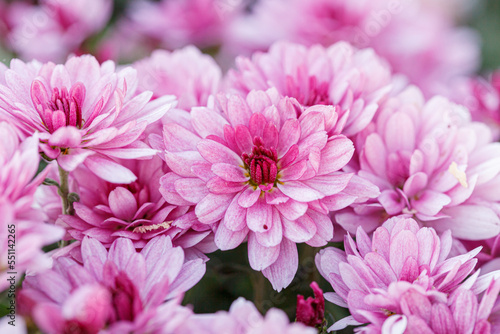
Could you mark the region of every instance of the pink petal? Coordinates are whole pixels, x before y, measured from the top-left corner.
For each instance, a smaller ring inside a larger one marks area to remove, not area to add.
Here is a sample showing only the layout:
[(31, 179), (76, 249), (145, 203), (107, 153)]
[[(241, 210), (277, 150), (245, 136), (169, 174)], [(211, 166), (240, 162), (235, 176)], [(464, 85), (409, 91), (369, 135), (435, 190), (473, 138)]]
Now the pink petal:
[(390, 252), (389, 257), (391, 266), (398, 277), (399, 277), (407, 258), (411, 257), (416, 260), (418, 257), (418, 242), (415, 234), (407, 230), (405, 230), (400, 232), (391, 240), (390, 245)]
[(206, 187), (208, 188), (210, 192), (217, 194), (224, 194), (235, 193), (240, 191), (248, 187), (248, 185), (242, 182), (235, 182), (227, 181), (217, 176), (206, 183)]
[(246, 208), (250, 207), (256, 203), (256, 202), (259, 198), (261, 194), (261, 190), (259, 188), (255, 189), (251, 188), (253, 187), (249, 187), (243, 191), (240, 196), (238, 200), (238, 204), (243, 207)]
[(417, 200), (411, 200), (411, 204), (414, 209), (418, 211), (418, 213), (428, 216), (433, 216), (438, 214), (442, 209), (445, 206), (451, 202), (451, 199), (447, 195), (437, 192), (430, 190), (425, 190), (420, 196)]
[(68, 126), (64, 126), (57, 129), (50, 137), (48, 143), (52, 146), (64, 147), (65, 148), (79, 147), (81, 143), (82, 137), (80, 131), (76, 127)]
[(109, 204), (110, 208), (115, 216), (121, 219), (126, 220), (132, 220), (137, 210), (137, 202), (133, 194), (128, 190), (122, 187), (118, 187), (109, 193)]
[(244, 241), (248, 234), (249, 230), (246, 226), (238, 231), (231, 231), (226, 227), (225, 218), (219, 225), (216, 231), (214, 240), (218, 248), (222, 250), (228, 250), (233, 249), (240, 245)]
[(428, 178), (426, 174), (422, 172), (420, 172), (410, 176), (406, 181), (403, 188), (404, 193), (409, 197), (413, 197), (414, 196), (419, 192), (424, 189), (427, 185)]
[(283, 217), (282, 216), (283, 228), (283, 233), (285, 237), (294, 242), (299, 243), (307, 241), (313, 237), (317, 230), (316, 225), (310, 217), (305, 215), (294, 221), (291, 221)]
[(402, 112), (398, 112), (390, 116), (387, 122), (385, 130), (385, 135), (384, 139), (388, 146), (388, 150), (391, 152), (404, 151), (413, 151), (415, 148), (415, 141), (416, 135), (413, 121), (410, 116)]
[(57, 159), (58, 164), (66, 171), (70, 172), (77, 168), (81, 164), (84, 162), (87, 157), (94, 154), (95, 152), (90, 150), (84, 149), (71, 149), (69, 154), (61, 154)]
[(314, 200), (323, 198), (324, 196), (323, 194), (299, 181), (289, 181), (283, 184), (278, 183), (278, 188), (286, 195), (300, 202), (309, 202)]
[(244, 168), (230, 164), (222, 163), (213, 164), (211, 169), (213, 173), (227, 181), (238, 182), (244, 182), (248, 181), (249, 177), (245, 175), (246, 171)]
[(210, 224), (219, 221), (223, 217), (225, 212), (232, 200), (235, 194), (208, 194), (196, 205), (195, 210), (196, 215), (201, 222), (206, 224)]
[(264, 232), (272, 227), (273, 221), (272, 206), (268, 205), (263, 199), (259, 199), (255, 204), (247, 209), (247, 215), (246, 219), (247, 221), (247, 225), (252, 231), (257, 232)]
[(251, 268), (255, 270), (260, 271), (268, 267), (272, 264), (277, 260), (280, 253), (280, 245), (272, 247), (267, 247), (263, 246), (258, 242), (254, 233), (250, 233), (248, 237), (248, 253), (249, 261)]
[(242, 207), (238, 203), (238, 199), (239, 201), (240, 193), (234, 197), (227, 210), (224, 217), (224, 224), (226, 228), (232, 231), (239, 231), (243, 229), (247, 226), (246, 217), (247, 209)]
[(284, 203), (278, 204), (277, 203), (276, 207), (280, 212), (283, 216), (289, 220), (295, 220), (302, 216), (306, 213), (308, 207), (307, 203), (298, 202), (294, 200), (290, 199)]
[(223, 131), (224, 125), (229, 123), (220, 114), (208, 108), (204, 107), (195, 107), (191, 109), (192, 120), (192, 124), (194, 128), (201, 137), (205, 138), (210, 135), (215, 135), (222, 138), (224, 137)]
[(298, 121), (293, 119), (288, 119), (283, 125), (280, 131), (279, 136), (279, 140), (277, 148), (278, 156), (281, 159), (288, 151), (292, 145), (297, 144), (300, 137), (300, 125)]
[(321, 157), (318, 174), (322, 175), (337, 171), (344, 167), (351, 159), (353, 155), (354, 151), (354, 147), (352, 141), (342, 135), (337, 135), (339, 136), (334, 136), (329, 139), (326, 145), (321, 152)]
[(263, 270), (262, 272), (265, 277), (269, 279), (274, 289), (278, 292), (287, 287), (292, 281), (298, 268), (298, 253), (297, 251), (296, 244), (284, 238), (279, 249), (279, 255), (275, 262)]
[(312, 179), (302, 182), (306, 185), (322, 193), (326, 196), (330, 196), (336, 194), (345, 189), (351, 179), (353, 174), (343, 173), (336, 173), (327, 175), (317, 176)]
[(220, 163), (224, 163), (231, 164), (237, 166), (244, 166), (243, 162), (239, 156), (233, 151), (228, 148), (228, 147), (210, 139), (204, 139), (198, 143), (197, 148), (200, 153), (205, 159), (213, 164)]
[(435, 224), (432, 226), (439, 231), (444, 231), (450, 229), (453, 231), (453, 237), (469, 240), (481, 240), (493, 237), (500, 233), (500, 220), (497, 214), (487, 207), (476, 205), (463, 205), (455, 207), (443, 209), (443, 213), (451, 217), (449, 218), (441, 219)]
[(277, 209), (272, 209), (272, 221), (273, 219), (272, 225), (267, 231), (263, 232), (255, 232), (256, 240), (262, 245), (266, 247), (272, 247), (277, 245), (281, 243), (283, 235), (282, 227), (282, 223), (280, 217), (280, 215)]
[(180, 178), (174, 182), (175, 191), (184, 199), (189, 202), (193, 203), (197, 203), (201, 201), (205, 196), (209, 194), (209, 191), (204, 181), (197, 178)]
[(85, 159), (84, 164), (90, 170), (95, 174), (100, 177), (106, 181), (113, 183), (122, 184), (128, 184), (136, 180), (137, 178), (130, 170), (108, 159), (94, 155)]
[(253, 140), (249, 130), (246, 126), (242, 125), (237, 125), (235, 128), (235, 140), (238, 147), (241, 152), (244, 153), (250, 154), (252, 152), (253, 144)]

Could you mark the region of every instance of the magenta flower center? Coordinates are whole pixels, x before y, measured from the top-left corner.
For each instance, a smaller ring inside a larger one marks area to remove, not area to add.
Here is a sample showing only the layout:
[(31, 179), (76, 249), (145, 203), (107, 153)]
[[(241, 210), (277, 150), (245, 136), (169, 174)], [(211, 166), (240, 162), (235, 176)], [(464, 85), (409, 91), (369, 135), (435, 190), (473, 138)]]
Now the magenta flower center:
[(245, 164), (251, 178), (250, 183), (256, 186), (260, 185), (273, 184), (273, 186), (276, 181), (278, 170), (277, 164), (278, 160), (277, 152), (274, 147), (269, 148), (265, 148), (261, 137), (254, 137), (254, 146), (250, 155), (243, 153), (241, 157)]
[(85, 96), (86, 90), (82, 83), (75, 83), (68, 92), (67, 87), (57, 88), (53, 88), (51, 96), (48, 95), (44, 84), (37, 80), (32, 83), (31, 93), (32, 101), (43, 123), (51, 134), (61, 127), (70, 126), (74, 126), (80, 128), (83, 126), (82, 107)]

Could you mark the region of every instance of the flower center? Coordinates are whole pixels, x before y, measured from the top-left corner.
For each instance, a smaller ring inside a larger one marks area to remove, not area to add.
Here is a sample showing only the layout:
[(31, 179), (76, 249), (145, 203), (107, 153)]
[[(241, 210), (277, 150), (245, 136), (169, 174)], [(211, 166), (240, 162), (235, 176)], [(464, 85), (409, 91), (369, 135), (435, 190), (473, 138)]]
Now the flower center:
[(254, 137), (254, 146), (250, 155), (243, 153), (242, 158), (251, 177), (250, 183), (255, 186), (270, 184), (274, 185), (276, 181), (278, 170), (277, 164), (278, 158), (276, 149), (272, 147), (268, 149), (264, 147), (263, 141), (261, 137)]
[(82, 128), (82, 106), (85, 98), (86, 90), (83, 84), (79, 82), (73, 85), (68, 93), (67, 87), (57, 88), (53, 88), (50, 98), (43, 83), (36, 79), (31, 86), (31, 95), (33, 103), (40, 116), (43, 123), (47, 128), (50, 133), (52, 133), (61, 127), (72, 126)]

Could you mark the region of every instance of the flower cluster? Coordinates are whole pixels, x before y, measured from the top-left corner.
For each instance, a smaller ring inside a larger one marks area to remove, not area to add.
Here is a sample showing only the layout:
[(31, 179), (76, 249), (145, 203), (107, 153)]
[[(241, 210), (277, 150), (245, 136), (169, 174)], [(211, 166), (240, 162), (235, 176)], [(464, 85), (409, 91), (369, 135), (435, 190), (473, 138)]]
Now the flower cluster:
[[(472, 73), (478, 68), (479, 44), (473, 29), (458, 26), (473, 12), (467, 1), (302, 0), (123, 0), (24, 0), (0, 2), (0, 53), (10, 60), (0, 65), (0, 291), (6, 297), (0, 303), (10, 313), (0, 320), (0, 333), (205, 334), (323, 334), (353, 326), (356, 333), (500, 333), (500, 113), (500, 73), (494, 71), (487, 80)], [(303, 297), (309, 284), (315, 297)]]

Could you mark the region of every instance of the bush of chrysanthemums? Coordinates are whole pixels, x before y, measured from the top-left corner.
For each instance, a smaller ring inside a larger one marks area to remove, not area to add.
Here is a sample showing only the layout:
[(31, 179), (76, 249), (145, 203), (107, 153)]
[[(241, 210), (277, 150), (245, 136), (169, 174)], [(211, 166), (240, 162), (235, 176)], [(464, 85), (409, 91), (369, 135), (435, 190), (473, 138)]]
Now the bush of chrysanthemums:
[(500, 70), (500, 50), (494, 38), (500, 31), (500, 6), (493, 0), (70, 0), (2, 0), (0, 8), (0, 166), (0, 333), (91, 334), (266, 334), (385, 333), (500, 334)]

